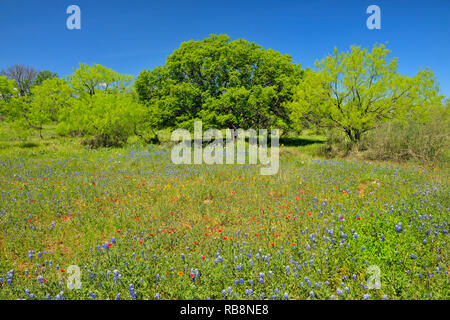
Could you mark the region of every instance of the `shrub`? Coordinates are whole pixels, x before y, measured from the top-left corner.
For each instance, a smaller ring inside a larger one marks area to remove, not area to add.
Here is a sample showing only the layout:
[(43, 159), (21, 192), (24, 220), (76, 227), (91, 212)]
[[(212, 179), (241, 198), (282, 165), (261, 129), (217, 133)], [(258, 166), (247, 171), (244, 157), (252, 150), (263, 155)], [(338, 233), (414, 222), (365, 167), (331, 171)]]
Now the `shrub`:
[(427, 117), (415, 118), (410, 118), (404, 122), (388, 122), (365, 134), (358, 143), (352, 143), (346, 138), (345, 134), (335, 130), (330, 130), (326, 131), (327, 141), (319, 150), (319, 155), (331, 158), (349, 156), (371, 160), (388, 160), (400, 162), (404, 161), (413, 160), (422, 163), (427, 163), (433, 165), (449, 161), (450, 132), (449, 109), (448, 107), (434, 109)]
[(404, 161), (413, 159), (422, 163), (426, 163), (435, 164), (439, 162), (447, 162), (449, 159), (450, 131), (448, 108), (435, 113), (426, 121), (420, 121), (411, 119), (404, 123), (387, 123), (367, 135), (358, 147), (359, 150), (364, 152), (365, 157), (369, 159)]

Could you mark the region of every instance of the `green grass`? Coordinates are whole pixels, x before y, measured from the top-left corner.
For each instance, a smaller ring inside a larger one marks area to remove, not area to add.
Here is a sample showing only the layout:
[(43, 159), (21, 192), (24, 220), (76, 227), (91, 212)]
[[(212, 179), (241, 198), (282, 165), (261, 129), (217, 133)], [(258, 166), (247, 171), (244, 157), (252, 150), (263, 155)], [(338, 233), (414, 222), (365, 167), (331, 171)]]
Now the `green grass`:
[[(30, 298), (24, 291), (29, 289), (36, 299), (55, 298), (62, 291), (66, 299), (90, 299), (90, 291), (100, 299), (115, 299), (119, 292), (123, 299), (130, 299), (129, 284), (133, 285), (139, 299), (154, 299), (157, 294), (163, 299), (258, 299), (282, 299), (285, 292), (292, 299), (311, 299), (310, 292), (314, 291), (314, 299), (361, 299), (367, 294), (373, 299), (382, 299), (385, 294), (390, 299), (449, 299), (448, 215), (450, 206), (447, 168), (428, 168), (415, 165), (336, 159), (312, 159), (324, 139), (320, 137), (300, 137), (282, 141), (280, 171), (276, 176), (260, 176), (258, 166), (242, 165), (176, 165), (171, 164), (169, 144), (146, 146), (133, 139), (123, 148), (89, 150), (82, 147), (79, 138), (58, 138), (48, 127), (42, 141), (36, 136), (23, 140), (3, 125), (0, 137), (0, 275), (3, 279), (0, 289), (0, 299)], [(81, 270), (82, 289), (69, 291), (66, 285), (69, 265), (78, 265)], [(368, 266), (377, 265), (381, 272), (381, 289), (368, 289)], [(14, 269), (12, 284), (8, 284), (6, 273)], [(114, 281), (114, 269), (120, 274), (120, 280)], [(400, 222), (403, 230), (398, 233), (395, 228)], [(42, 276), (46, 283), (39, 283), (37, 276)], [(34, 250), (31, 261), (27, 255)]]

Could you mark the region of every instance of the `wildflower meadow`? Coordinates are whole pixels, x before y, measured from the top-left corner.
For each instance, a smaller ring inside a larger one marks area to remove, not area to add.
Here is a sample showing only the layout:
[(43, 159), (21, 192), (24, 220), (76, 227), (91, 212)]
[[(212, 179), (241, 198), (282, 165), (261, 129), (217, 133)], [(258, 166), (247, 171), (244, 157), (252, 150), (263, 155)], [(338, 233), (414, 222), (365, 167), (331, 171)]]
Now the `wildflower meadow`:
[[(56, 151), (43, 147), (38, 151), (27, 151), (20, 157), (2, 155), (0, 170), (1, 183), (0, 294), (1, 299), (345, 299), (449, 299), (448, 258), (448, 177), (445, 170), (412, 165), (339, 159), (327, 160), (293, 156), (293, 147), (281, 147), (280, 173), (272, 176), (260, 176), (258, 165), (173, 165), (170, 159), (170, 150), (163, 147), (133, 147), (123, 149)], [(73, 268), (69, 274), (70, 265), (79, 267), (79, 280)]]

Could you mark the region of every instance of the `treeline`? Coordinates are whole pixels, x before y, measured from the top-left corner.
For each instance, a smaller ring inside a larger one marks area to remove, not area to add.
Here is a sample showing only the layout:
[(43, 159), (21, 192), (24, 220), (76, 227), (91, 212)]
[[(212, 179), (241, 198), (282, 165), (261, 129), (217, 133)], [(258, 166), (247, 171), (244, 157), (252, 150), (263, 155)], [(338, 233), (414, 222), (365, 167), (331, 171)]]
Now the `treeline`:
[[(158, 132), (163, 129), (192, 128), (194, 120), (202, 120), (204, 129), (211, 128), (279, 128), (285, 134), (311, 128), (330, 135), (328, 152), (352, 150), (356, 145), (361, 151), (381, 143), (372, 135), (388, 124), (393, 128), (406, 128), (410, 124), (426, 126), (439, 115), (443, 132), (448, 132), (448, 103), (439, 93), (437, 82), (431, 70), (425, 69), (410, 77), (397, 73), (398, 59), (388, 59), (389, 50), (383, 45), (374, 45), (371, 50), (353, 46), (346, 53), (337, 51), (317, 62), (315, 69), (303, 69), (292, 61), (291, 57), (242, 39), (231, 41), (227, 35), (212, 35), (204, 40), (184, 42), (168, 57), (165, 64), (150, 70), (144, 70), (134, 79), (97, 64), (92, 65), (82, 64), (68, 77), (62, 79), (50, 71), (39, 72), (32, 68), (17, 65), (2, 71), (0, 78), (0, 112), (3, 119), (23, 128), (38, 130), (41, 134), (45, 125), (54, 124), (60, 135), (77, 135), (85, 137), (84, 143), (93, 146), (117, 146), (125, 143), (130, 135), (136, 135), (148, 143), (158, 142)], [(448, 135), (444, 135), (439, 146), (448, 147)], [(410, 151), (408, 156), (415, 157), (415, 151)]]

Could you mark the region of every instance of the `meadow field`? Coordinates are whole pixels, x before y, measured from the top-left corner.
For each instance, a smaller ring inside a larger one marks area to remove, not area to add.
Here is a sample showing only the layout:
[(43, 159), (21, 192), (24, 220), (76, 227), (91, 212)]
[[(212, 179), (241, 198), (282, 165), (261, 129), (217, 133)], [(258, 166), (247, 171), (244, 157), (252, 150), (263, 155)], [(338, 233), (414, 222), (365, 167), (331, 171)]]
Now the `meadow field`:
[[(411, 161), (402, 163), (316, 157), (314, 152), (324, 141), (319, 137), (298, 137), (280, 146), (280, 169), (277, 175), (261, 176), (257, 165), (172, 165), (169, 144), (149, 145), (134, 141), (121, 148), (88, 149), (80, 144), (79, 138), (62, 137), (47, 131), (42, 140), (37, 134), (23, 142), (2, 122), (0, 149), (0, 299), (337, 299), (450, 299), (449, 282), (448, 218), (450, 208), (448, 166), (423, 166)], [(80, 267), (80, 280), (74, 280), (74, 266)], [(68, 289), (68, 283), (81, 284), (81, 288)]]

